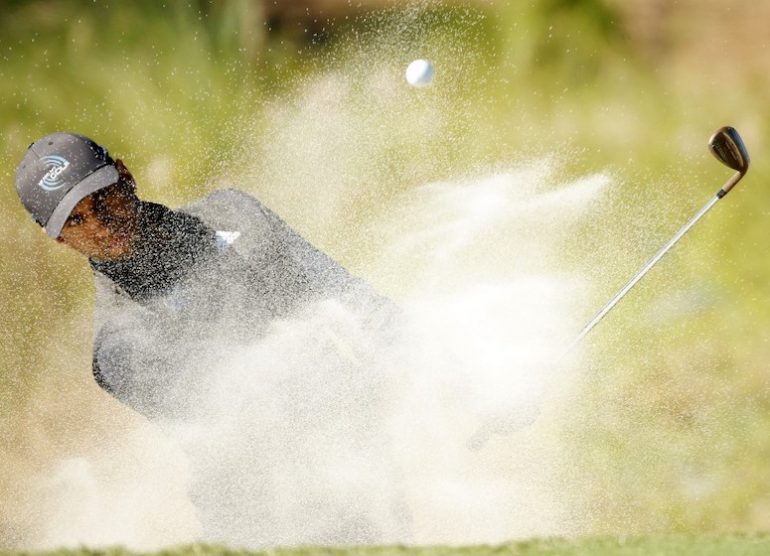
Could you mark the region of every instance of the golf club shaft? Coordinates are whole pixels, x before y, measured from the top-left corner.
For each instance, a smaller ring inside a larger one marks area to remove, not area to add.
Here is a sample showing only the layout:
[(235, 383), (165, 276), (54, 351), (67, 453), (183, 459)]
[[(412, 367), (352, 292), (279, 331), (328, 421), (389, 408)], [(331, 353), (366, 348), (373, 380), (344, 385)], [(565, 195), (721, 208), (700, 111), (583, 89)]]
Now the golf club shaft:
[(665, 255), (724, 195), (723, 190), (719, 193), (711, 198), (707, 204), (694, 215), (690, 221), (686, 224), (672, 237), (670, 241), (659, 250), (639, 271), (584, 327), (564, 352), (562, 356), (563, 357), (570, 353), (582, 340), (620, 301)]

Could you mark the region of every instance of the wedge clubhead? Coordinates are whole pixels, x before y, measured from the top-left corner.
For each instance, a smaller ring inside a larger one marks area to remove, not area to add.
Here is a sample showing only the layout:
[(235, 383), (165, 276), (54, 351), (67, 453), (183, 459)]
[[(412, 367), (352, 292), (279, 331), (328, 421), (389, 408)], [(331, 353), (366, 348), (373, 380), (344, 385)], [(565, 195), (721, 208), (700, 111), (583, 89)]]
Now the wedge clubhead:
[(721, 128), (714, 133), (709, 141), (709, 149), (719, 161), (739, 173), (725, 184), (718, 194), (721, 198), (729, 192), (747, 172), (750, 164), (750, 158), (747, 150), (738, 132), (732, 127), (727, 126)]

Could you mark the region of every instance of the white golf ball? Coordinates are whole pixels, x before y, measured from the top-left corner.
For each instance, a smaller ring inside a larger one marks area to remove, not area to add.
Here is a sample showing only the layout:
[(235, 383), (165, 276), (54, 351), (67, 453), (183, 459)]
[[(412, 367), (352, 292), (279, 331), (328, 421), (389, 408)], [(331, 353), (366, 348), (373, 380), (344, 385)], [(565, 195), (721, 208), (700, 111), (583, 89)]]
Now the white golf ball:
[(434, 69), (432, 64), (428, 60), (422, 59), (417, 59), (410, 63), (406, 70), (405, 76), (408, 83), (413, 86), (418, 87), (425, 87), (431, 84), (434, 76)]

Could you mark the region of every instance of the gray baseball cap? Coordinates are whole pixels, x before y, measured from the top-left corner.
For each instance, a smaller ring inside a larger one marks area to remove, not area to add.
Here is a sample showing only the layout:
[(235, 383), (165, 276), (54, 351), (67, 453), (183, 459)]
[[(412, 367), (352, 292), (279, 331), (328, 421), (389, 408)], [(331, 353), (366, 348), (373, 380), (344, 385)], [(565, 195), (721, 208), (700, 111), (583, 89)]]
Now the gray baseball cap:
[(58, 237), (71, 212), (81, 199), (118, 181), (119, 173), (106, 149), (86, 137), (76, 134), (60, 132), (46, 136), (31, 144), (16, 170), (16, 188), (22, 203), (37, 223), (44, 227), (48, 235), (54, 238)]

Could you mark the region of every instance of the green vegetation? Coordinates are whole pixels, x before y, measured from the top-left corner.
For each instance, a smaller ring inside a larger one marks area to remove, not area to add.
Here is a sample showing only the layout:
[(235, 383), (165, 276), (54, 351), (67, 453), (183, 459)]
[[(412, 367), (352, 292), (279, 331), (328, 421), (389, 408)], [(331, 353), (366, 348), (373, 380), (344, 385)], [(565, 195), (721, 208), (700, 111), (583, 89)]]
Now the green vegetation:
[[(247, 551), (228, 549), (215, 546), (195, 545), (157, 552), (157, 556), (491, 556), (503, 554), (513, 556), (647, 556), (652, 554), (678, 556), (758, 556), (766, 554), (770, 546), (770, 539), (762, 536), (734, 536), (712, 537), (677, 536), (651, 536), (618, 539), (604, 538), (592, 538), (580, 540), (549, 539), (528, 541), (495, 546), (450, 547), (443, 546), (431, 547), (365, 547), (345, 549), (326, 548), (275, 549), (264, 551)], [(138, 553), (117, 549), (102, 550), (64, 550), (42, 553), (48, 556), (130, 556)], [(0, 552), (0, 556), (21, 555), (27, 553), (6, 553)]]
[[(361, 230), (400, 192), (431, 180), (467, 175), (484, 168), (551, 156), (561, 161), (563, 179), (608, 170), (616, 179), (607, 220), (587, 222), (583, 234), (565, 247), (565, 263), (598, 285), (585, 302), (587, 314), (600, 304), (730, 176), (705, 150), (708, 134), (728, 122), (740, 129), (753, 156), (753, 168), (740, 186), (591, 339), (575, 394), (544, 417), (562, 433), (571, 458), (562, 486), (586, 530), (597, 533), (744, 531), (770, 528), (770, 475), (767, 471), (770, 417), (767, 362), (770, 358), (770, 263), (765, 250), (770, 202), (767, 192), (770, 73), (763, 60), (741, 56), (748, 36), (724, 27), (735, 20), (728, 1), (693, 22), (683, 15), (659, 22), (665, 40), (648, 41), (631, 32), (635, 2), (574, 1), (500, 2), (499, 6), (394, 9), (359, 20), (337, 16), (328, 22), (325, 40), (243, 24), (260, 18), (259, 4), (233, 2), (214, 8), (205, 3), (35, 1), (3, 3), (0, 14), (0, 233), (0, 298), (4, 310), (0, 325), (0, 546), (22, 546), (34, 532), (20, 506), (25, 485), (46, 471), (49, 461), (96, 447), (116, 421), (127, 427), (130, 417), (106, 417), (112, 410), (90, 379), (90, 276), (82, 261), (44, 238), (20, 207), (13, 187), (15, 167), (29, 141), (57, 129), (79, 131), (97, 138), (132, 167), (145, 197), (175, 206), (222, 185), (235, 185), (259, 196), (317, 243), (363, 275), (377, 254)], [(541, 541), (496, 548), (269, 552), (273, 554), (487, 554), (761, 554), (770, 548), (767, 538), (682, 536), (635, 540)], [(426, 52), (440, 71), (436, 86), (419, 96), (398, 86), (404, 62)], [(198, 547), (180, 550), (179, 554), (231, 554)], [(719, 36), (719, 51), (692, 36)]]

